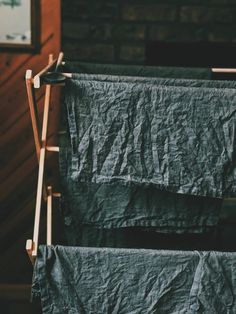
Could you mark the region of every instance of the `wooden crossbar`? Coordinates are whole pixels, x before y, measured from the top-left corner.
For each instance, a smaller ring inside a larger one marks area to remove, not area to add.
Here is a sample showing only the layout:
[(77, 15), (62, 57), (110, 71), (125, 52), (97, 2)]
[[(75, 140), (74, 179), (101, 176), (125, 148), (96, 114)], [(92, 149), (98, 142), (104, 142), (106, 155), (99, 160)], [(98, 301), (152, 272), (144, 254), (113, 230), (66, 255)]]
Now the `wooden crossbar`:
[(211, 68), (212, 72), (217, 73), (236, 73), (236, 68), (212, 68), (212, 70)]

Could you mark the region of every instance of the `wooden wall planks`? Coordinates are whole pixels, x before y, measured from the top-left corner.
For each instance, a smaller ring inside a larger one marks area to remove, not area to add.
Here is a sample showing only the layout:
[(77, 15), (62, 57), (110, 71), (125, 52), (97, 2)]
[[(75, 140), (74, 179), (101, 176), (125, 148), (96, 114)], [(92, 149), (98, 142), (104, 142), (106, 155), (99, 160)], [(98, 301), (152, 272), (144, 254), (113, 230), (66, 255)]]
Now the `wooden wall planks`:
[[(33, 226), (33, 216), (35, 204), (35, 195), (37, 180), (38, 165), (36, 156), (25, 85), (25, 70), (32, 69), (34, 75), (47, 64), (49, 53), (53, 53), (56, 58), (61, 48), (61, 0), (40, 0), (41, 19), (41, 29), (40, 33), (41, 39), (40, 51), (34, 54), (30, 53), (6, 52), (0, 51), (0, 132), (1, 136), (0, 149), (1, 178), (0, 195), (0, 219), (1, 232), (0, 239), (6, 241), (9, 237), (9, 246), (5, 243), (1, 247), (0, 269), (4, 269), (4, 278), (1, 276), (3, 272), (0, 273), (0, 283), (5, 282), (13, 282), (27, 283), (31, 277), (32, 267), (28, 261), (27, 255), (24, 249), (25, 241)], [(50, 136), (55, 135), (56, 120), (58, 116), (58, 102), (59, 92), (55, 89), (52, 99), (52, 105), (50, 111), (51, 123)], [(39, 102), (39, 111), (42, 111), (43, 105), (43, 90), (41, 89), (36, 96)], [(24, 269), (24, 274), (28, 273), (23, 282), (23, 277), (18, 275), (20, 268)], [(8, 268), (9, 258), (13, 267)], [(23, 230), (20, 237), (18, 230)], [(17, 226), (18, 221), (21, 226)]]

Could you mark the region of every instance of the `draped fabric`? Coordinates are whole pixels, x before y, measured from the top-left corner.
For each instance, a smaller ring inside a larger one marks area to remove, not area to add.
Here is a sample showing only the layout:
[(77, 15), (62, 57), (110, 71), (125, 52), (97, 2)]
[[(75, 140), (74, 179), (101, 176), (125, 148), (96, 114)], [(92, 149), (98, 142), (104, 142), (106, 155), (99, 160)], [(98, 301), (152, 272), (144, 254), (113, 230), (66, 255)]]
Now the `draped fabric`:
[(236, 110), (235, 106), (236, 92), (232, 89), (189, 88), (181, 87), (155, 86), (147, 84), (103, 82), (97, 81), (68, 80), (66, 89), (65, 103), (67, 107), (71, 141), (72, 141), (72, 161), (71, 170), (73, 179), (83, 182), (102, 183), (117, 182), (141, 184), (154, 184), (162, 189), (176, 193), (216, 197), (231, 196), (235, 195), (236, 187), (235, 174), (235, 134)]
[[(74, 245), (91, 245), (100, 246), (103, 244), (105, 246), (125, 247), (135, 245), (128, 240), (132, 237), (132, 232), (128, 232), (129, 237), (125, 236), (125, 227), (155, 227), (156, 231), (167, 233), (202, 233), (217, 225), (222, 201), (219, 199), (178, 194), (160, 190), (153, 185), (145, 186), (127, 186), (117, 183), (100, 185), (100, 189), (88, 189), (91, 185), (72, 180), (70, 167), (71, 159), (71, 151), (69, 138), (62, 136), (60, 138), (60, 169), (63, 186), (65, 201), (62, 206), (66, 233), (69, 244)], [(120, 228), (120, 230), (110, 231), (95, 230), (98, 228)], [(134, 233), (139, 239), (143, 237), (143, 232), (138, 233)], [(89, 241), (91, 237), (94, 241)]]
[[(65, 105), (67, 109), (67, 120), (69, 137), (60, 148), (60, 166), (65, 198), (69, 200), (65, 216), (66, 225), (75, 230), (81, 225), (93, 225), (100, 228), (141, 227), (157, 227), (162, 232), (168, 231), (183, 232), (200, 232), (217, 224), (221, 200), (214, 198), (235, 194), (235, 139), (234, 130), (236, 116), (235, 109), (235, 91), (226, 87), (233, 87), (230, 82), (213, 82), (225, 88), (220, 89), (212, 88), (213, 84), (209, 81), (198, 81), (198, 85), (203, 84), (201, 88), (187, 87), (187, 80), (163, 80), (144, 78), (120, 77), (99, 75), (75, 74), (73, 79), (67, 82), (65, 92)], [(175, 84), (178, 86), (166, 86), (165, 84)]]
[(41, 298), (43, 314), (62, 314), (95, 313), (99, 314), (114, 313), (125, 314), (129, 313), (136, 314), (143, 313), (147, 314), (162, 313), (170, 314), (179, 313), (206, 313), (210, 314), (221, 313), (236, 313), (236, 253), (185, 251), (163, 251), (134, 249), (90, 248), (53, 246), (41, 246), (34, 272), (33, 290), (33, 296)]
[(190, 68), (183, 67), (153, 66), (131, 65), (102, 64), (81, 62), (70, 62), (66, 61), (63, 67), (64, 72), (84, 73), (93, 74), (99, 74), (131, 76), (157, 77), (172, 78), (198, 79), (211, 79), (211, 68)]
[(167, 86), (173, 86), (192, 87), (215, 88), (223, 88), (236, 89), (236, 82), (232, 81), (210, 80), (193, 79), (167, 78), (153, 77), (131, 76), (127, 76), (100, 74), (75, 73), (71, 74), (73, 79), (81, 80), (96, 81), (117, 82), (144, 83), (149, 84), (153, 84), (156, 86), (162, 85)]

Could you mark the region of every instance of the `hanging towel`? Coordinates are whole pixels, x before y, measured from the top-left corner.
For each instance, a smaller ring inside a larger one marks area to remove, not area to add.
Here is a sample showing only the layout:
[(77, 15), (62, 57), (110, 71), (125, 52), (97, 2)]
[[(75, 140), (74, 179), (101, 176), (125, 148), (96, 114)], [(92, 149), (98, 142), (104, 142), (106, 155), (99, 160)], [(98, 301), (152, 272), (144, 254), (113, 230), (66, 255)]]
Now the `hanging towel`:
[(187, 313), (206, 313), (210, 314), (221, 313), (236, 313), (236, 253), (167, 251), (127, 249), (88, 248), (53, 246), (41, 246), (34, 270), (33, 295), (41, 298), (43, 313), (57, 314), (61, 313), (65, 314), (94, 313), (99, 314), (114, 313), (125, 314), (129, 313), (136, 314), (144, 313), (149, 314), (160, 313), (164, 314)]
[(161, 189), (176, 193), (214, 197), (232, 196), (236, 194), (236, 156), (235, 152), (236, 98), (236, 91), (232, 89), (196, 88), (161, 86), (155, 86), (148, 84), (71, 80), (66, 83), (65, 103), (68, 113), (69, 130), (72, 146), (71, 169), (70, 178), (76, 182), (96, 184), (120, 182), (126, 185), (148, 185), (152, 184)]
[(200, 68), (182, 67), (154, 66), (132, 65), (98, 64), (94, 63), (78, 62), (70, 62), (66, 61), (63, 67), (63, 72), (69, 72), (95, 74), (119, 75), (156, 77), (176, 78), (197, 79), (211, 79), (211, 68)]

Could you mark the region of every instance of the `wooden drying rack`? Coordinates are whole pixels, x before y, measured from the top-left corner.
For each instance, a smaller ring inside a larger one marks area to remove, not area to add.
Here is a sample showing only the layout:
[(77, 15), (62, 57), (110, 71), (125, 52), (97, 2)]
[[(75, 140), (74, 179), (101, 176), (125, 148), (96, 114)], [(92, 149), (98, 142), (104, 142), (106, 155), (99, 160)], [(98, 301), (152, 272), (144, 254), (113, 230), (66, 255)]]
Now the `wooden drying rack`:
[[(49, 114), (51, 91), (53, 83), (46, 83), (46, 88), (43, 113), (42, 128), (40, 127), (37, 103), (36, 104), (35, 89), (39, 88), (44, 84), (43, 80), (43, 76), (61, 64), (63, 64), (63, 54), (61, 51), (58, 58), (54, 59), (52, 54), (49, 55), (48, 64), (37, 74), (33, 78), (32, 74), (32, 70), (27, 70), (25, 77), (27, 94), (33, 132), (36, 153), (39, 165), (38, 172), (37, 192), (36, 197), (35, 214), (33, 234), (33, 238), (26, 241), (26, 250), (33, 265), (37, 256), (39, 241), (39, 237), (40, 219), (42, 203), (43, 199), (47, 204), (47, 228), (46, 241), (47, 245), (52, 245), (52, 205), (53, 197), (60, 197), (61, 194), (53, 191), (52, 185), (45, 187), (45, 168), (46, 152), (59, 152), (59, 146), (47, 146), (47, 135), (49, 119)], [(211, 68), (212, 72), (217, 73), (236, 73), (236, 69), (218, 68)], [(67, 78), (72, 78), (72, 73), (59, 73)], [(58, 85), (64, 85), (63, 83)]]
[(49, 119), (49, 113), (52, 84), (46, 84), (46, 87), (43, 113), (42, 128), (40, 128), (38, 109), (35, 94), (35, 88), (39, 88), (43, 75), (53, 68), (57, 64), (59, 65), (62, 61), (63, 57), (63, 53), (60, 53), (58, 59), (54, 59), (52, 54), (49, 55), (48, 65), (33, 78), (31, 70), (27, 70), (25, 77), (27, 94), (33, 132), (36, 153), (39, 165), (38, 174), (37, 190), (36, 199), (35, 214), (33, 234), (33, 239), (28, 239), (26, 243), (26, 249), (32, 263), (34, 263), (37, 256), (38, 248), (39, 231), (42, 202), (43, 198), (47, 204), (47, 236), (46, 241), (47, 245), (52, 245), (52, 201), (53, 197), (60, 197), (60, 193), (53, 192), (53, 186), (45, 186), (44, 180), (45, 174), (44, 172), (45, 168), (46, 152), (59, 152), (59, 146), (47, 146), (47, 135)]

